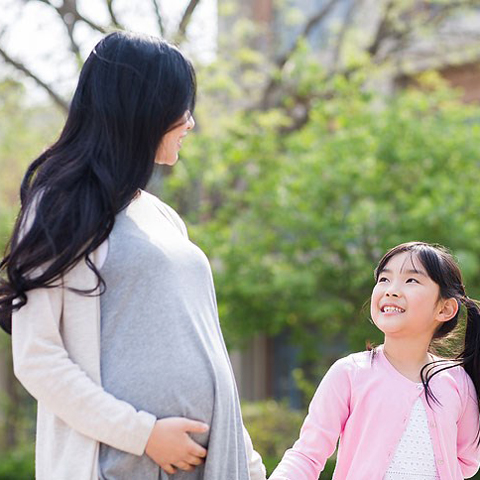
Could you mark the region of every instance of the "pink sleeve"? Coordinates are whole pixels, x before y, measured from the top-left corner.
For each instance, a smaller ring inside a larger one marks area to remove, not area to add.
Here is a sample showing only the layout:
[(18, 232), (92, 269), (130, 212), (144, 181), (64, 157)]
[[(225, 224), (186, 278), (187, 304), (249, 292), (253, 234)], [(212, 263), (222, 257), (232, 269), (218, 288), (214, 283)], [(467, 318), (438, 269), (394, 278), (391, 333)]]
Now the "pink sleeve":
[(470, 479), (478, 470), (480, 462), (480, 449), (478, 445), (479, 414), (478, 401), (474, 385), (470, 377), (466, 374), (461, 376), (465, 379), (463, 387), (462, 394), (464, 402), (464, 409), (457, 423), (457, 455), (463, 476)]
[(354, 365), (351, 359), (347, 357), (336, 362), (330, 369), (322, 380), (310, 404), (308, 413), (300, 432), (300, 437), (295, 443), (292, 448), (286, 451), (283, 458), (271, 476), (269, 480), (317, 480), (320, 473), (323, 469), (327, 460), (335, 450), (338, 439), (350, 414), (350, 403), (352, 372)]

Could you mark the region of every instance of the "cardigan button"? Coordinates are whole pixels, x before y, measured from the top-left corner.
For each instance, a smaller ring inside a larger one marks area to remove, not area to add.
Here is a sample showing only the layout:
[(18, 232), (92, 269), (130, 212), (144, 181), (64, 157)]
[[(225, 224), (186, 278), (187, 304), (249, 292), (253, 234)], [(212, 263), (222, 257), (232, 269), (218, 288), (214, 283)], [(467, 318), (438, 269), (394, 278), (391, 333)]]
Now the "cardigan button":
[(444, 461), (441, 459), (440, 458), (437, 462), (438, 465), (443, 465)]
[(436, 428), (436, 423), (434, 421), (430, 421), (429, 424), (431, 428)]

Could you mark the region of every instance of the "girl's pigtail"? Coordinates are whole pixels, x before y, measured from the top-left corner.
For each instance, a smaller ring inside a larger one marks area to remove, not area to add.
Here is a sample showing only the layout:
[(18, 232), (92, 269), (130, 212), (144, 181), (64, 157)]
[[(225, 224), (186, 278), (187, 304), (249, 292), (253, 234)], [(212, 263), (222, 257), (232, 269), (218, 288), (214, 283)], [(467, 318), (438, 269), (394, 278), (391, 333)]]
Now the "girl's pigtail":
[[(463, 350), (453, 359), (442, 359), (431, 362), (424, 366), (421, 371), (421, 378), (424, 386), (427, 403), (431, 406), (431, 402), (442, 405), (429, 387), (429, 383), (433, 376), (456, 366), (462, 366), (470, 377), (475, 387), (477, 401), (480, 409), (480, 303), (466, 296), (462, 285), (462, 293), (457, 295), (457, 301), (464, 305), (467, 314)], [(478, 440), (480, 446), (480, 425), (479, 423)], [(440, 337), (446, 336), (444, 331)], [(449, 332), (452, 328), (448, 327)]]
[(466, 328), (465, 333), (464, 350), (459, 356), (462, 360), (463, 366), (473, 382), (477, 393), (477, 398), (480, 407), (480, 306), (478, 302), (465, 296), (461, 300), (467, 311)]

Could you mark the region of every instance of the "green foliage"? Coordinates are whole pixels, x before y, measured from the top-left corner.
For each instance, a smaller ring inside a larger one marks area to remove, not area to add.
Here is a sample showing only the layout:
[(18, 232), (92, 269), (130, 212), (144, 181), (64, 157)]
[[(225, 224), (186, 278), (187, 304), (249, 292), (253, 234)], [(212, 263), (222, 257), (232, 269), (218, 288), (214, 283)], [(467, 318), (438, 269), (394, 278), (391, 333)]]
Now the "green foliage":
[[(245, 425), (252, 439), (254, 447), (260, 454), (267, 469), (267, 475), (270, 475), (281, 459), (286, 450), (291, 447), (298, 437), (300, 428), (307, 412), (292, 411), (285, 403), (269, 400), (260, 402), (244, 402), (242, 405), (242, 413)], [(334, 458), (328, 461), (324, 471), (321, 475), (321, 480), (331, 478), (335, 462)]]
[[(0, 178), (0, 253), (2, 258), (7, 241), (10, 236), (19, 204), (19, 187), (26, 168), (57, 135), (61, 119), (58, 111), (49, 106), (27, 105), (23, 86), (17, 82), (7, 80), (0, 82), (0, 169), (1, 173)], [(0, 411), (0, 480), (25, 480), (34, 478), (33, 444), (35, 411), (33, 401), (13, 377), (11, 365), (10, 339), (4, 334), (0, 333)]]
[[(368, 308), (362, 309), (370, 294), (375, 264), (386, 249), (403, 241), (418, 240), (442, 243), (451, 248), (463, 267), (468, 291), (472, 297), (479, 296), (480, 225), (476, 220), (480, 199), (478, 188), (480, 173), (476, 142), (480, 134), (479, 107), (462, 104), (453, 93), (429, 76), (424, 89), (404, 91), (387, 98), (364, 86), (364, 73), (348, 77), (337, 76), (314, 92), (330, 91), (329, 99), (314, 98), (308, 121), (304, 126), (291, 132), (283, 130), (291, 121), (282, 110), (234, 112), (188, 139), (182, 153), (189, 165), (175, 170), (166, 183), (162, 196), (175, 205), (191, 205), (190, 198), (195, 197), (195, 207), (182, 210), (190, 226), (192, 238), (206, 250), (213, 264), (222, 324), (229, 343), (240, 343), (258, 331), (273, 335), (286, 329), (292, 332), (292, 340), (302, 346), (303, 360), (318, 363), (319, 345), (344, 340), (345, 351), (363, 349), (367, 339), (379, 343), (382, 339), (368, 320)], [(198, 113), (200, 126), (207, 121)]]
[(35, 476), (34, 465), (34, 447), (32, 443), (28, 445), (23, 445), (11, 451), (0, 453), (0, 480), (34, 480)]
[(252, 439), (255, 449), (260, 453), (269, 474), (271, 473), (282, 457), (286, 449), (290, 448), (298, 437), (299, 431), (305, 415), (305, 412), (291, 411), (285, 403), (280, 403), (273, 400), (263, 401), (264, 402), (246, 403), (242, 403), (242, 413), (245, 425)]
[(20, 84), (11, 80), (0, 81), (0, 169), (1, 173), (0, 178), (0, 252), (3, 253), (6, 242), (11, 230), (19, 203), (19, 186), (28, 164), (32, 162), (54, 139), (58, 132), (61, 120), (61, 116), (57, 110), (49, 106), (26, 104), (24, 87)]

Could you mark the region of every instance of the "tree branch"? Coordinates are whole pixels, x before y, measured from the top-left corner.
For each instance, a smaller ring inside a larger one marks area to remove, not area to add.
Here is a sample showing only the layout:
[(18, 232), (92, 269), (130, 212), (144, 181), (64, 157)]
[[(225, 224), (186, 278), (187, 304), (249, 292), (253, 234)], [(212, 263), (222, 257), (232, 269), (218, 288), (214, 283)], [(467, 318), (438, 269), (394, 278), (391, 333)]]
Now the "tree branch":
[(49, 85), (44, 82), (36, 75), (32, 72), (24, 65), (18, 61), (15, 60), (11, 57), (0, 47), (0, 55), (6, 62), (25, 74), (27, 76), (31, 78), (40, 86), (46, 91), (53, 100), (63, 111), (68, 112), (69, 107), (68, 103), (55, 92)]
[(151, 0), (152, 5), (154, 9), (157, 21), (159, 32), (162, 37), (164, 36), (164, 31), (163, 20), (162, 18), (163, 16), (160, 10), (160, 8), (156, 0)]
[(395, 0), (389, 0), (385, 8), (385, 12), (379, 24), (373, 41), (369, 47), (367, 48), (367, 52), (373, 57), (377, 54), (383, 41), (388, 35), (390, 27), (390, 21), (389, 17), (395, 3)]
[[(71, 16), (71, 21), (74, 25), (77, 21), (81, 21), (85, 23), (93, 29), (102, 33), (106, 33), (106, 28), (90, 20), (79, 13), (77, 7), (76, 0), (63, 0), (62, 6), (57, 7), (50, 2), (50, 0), (35, 0), (47, 5), (56, 10), (56, 11), (61, 18), (64, 24), (69, 20), (69, 13)], [(65, 19), (65, 15), (67, 15), (67, 19)]]
[[(330, 0), (318, 13), (311, 17), (305, 25), (303, 31), (298, 35), (290, 48), (275, 62), (278, 69), (281, 70), (296, 50), (297, 49), (301, 39), (308, 37), (313, 28), (320, 24), (328, 15), (339, 0)], [(268, 108), (272, 96), (279, 83), (280, 82), (272, 77), (264, 91), (260, 103), (262, 109)]]
[(106, 0), (107, 9), (108, 9), (112, 23), (116, 28), (121, 29), (125, 29), (122, 25), (118, 20), (114, 12), (113, 7), (114, 0)]
[[(379, 64), (388, 56), (405, 50), (408, 46), (415, 28), (419, 23), (423, 26), (428, 25), (432, 23), (436, 24), (448, 18), (448, 14), (454, 13), (458, 8), (466, 6), (464, 2), (456, 2), (455, 5), (450, 4), (446, 4), (442, 9), (436, 10), (425, 18), (421, 15), (413, 8), (402, 13), (402, 15), (406, 13), (406, 18), (416, 15), (415, 21), (407, 21), (401, 24), (400, 28), (395, 27), (390, 17), (395, 4), (395, 0), (390, 0), (386, 6), (384, 15), (380, 22), (373, 41), (367, 50), (372, 55), (374, 63)], [(281, 133), (287, 133), (299, 129), (308, 121), (311, 106), (316, 99), (329, 99), (334, 92), (327, 88), (323, 93), (311, 95), (309, 98), (295, 98), (295, 107), (289, 109), (290, 116), (292, 119), (292, 123), (286, 127), (283, 127)], [(342, 69), (337, 66), (333, 73), (339, 73), (347, 77), (351, 75), (357, 68)], [(393, 44), (388, 50), (388, 52), (379, 56), (383, 44), (388, 39), (392, 40)], [(351, 16), (354, 12), (347, 12), (344, 26), (351, 23)], [(341, 49), (341, 39), (346, 33), (339, 34), (339, 42), (336, 46), (336, 50)], [(330, 74), (325, 77), (327, 81), (332, 75)], [(294, 112), (296, 105), (300, 107)], [(475, 5), (480, 3), (476, 0)]]
[(463, 7), (464, 8), (469, 6), (476, 7), (480, 6), (480, 2), (478, 0), (468, 1), (461, 0), (456, 2), (451, 0), (446, 4), (444, 5), (436, 11), (434, 10), (430, 16), (426, 21), (427, 24), (431, 24), (437, 27), (443, 21), (448, 18), (449, 14), (453, 11), (458, 10)]
[(278, 59), (276, 63), (279, 68), (283, 67), (291, 56), (296, 50), (302, 38), (307, 38), (311, 31), (315, 27), (323, 21), (330, 12), (335, 5), (340, 0), (330, 0), (317, 14), (311, 17), (305, 25), (303, 31), (299, 34), (290, 48), (285, 54)]
[[(412, 40), (415, 26), (423, 26), (441, 22), (461, 7), (465, 7), (465, 2), (455, 2), (454, 6), (449, 3), (440, 9), (436, 9), (432, 12), (418, 11), (417, 5), (398, 12), (399, 24), (395, 22), (391, 15), (396, 15), (397, 0), (387, 0), (384, 4), (384, 10), (374, 33), (371, 43), (365, 50), (371, 54), (373, 64), (380, 64), (395, 53), (400, 53), (408, 48)], [(336, 73), (348, 77), (356, 71), (358, 67), (342, 68), (340, 61), (341, 51), (350, 27), (354, 20), (356, 10), (364, 0), (358, 0), (351, 4), (344, 17), (344, 22), (333, 49), (333, 64), (328, 73), (321, 81), (326, 84)], [(324, 92), (311, 93), (309, 98), (301, 98), (290, 92), (290, 96), (294, 99), (293, 107), (284, 107), (292, 120), (291, 124), (281, 129), (284, 134), (300, 128), (308, 121), (311, 106), (315, 100), (320, 98), (324, 99), (331, 95), (328, 87)], [(262, 101), (252, 106), (250, 110), (260, 109), (265, 110), (277, 104), (276, 97), (281, 89), (286, 89), (288, 95), (288, 85), (282, 87), (282, 80), (271, 76), (263, 93)], [(281, 71), (297, 47), (299, 42), (302, 37), (308, 36), (314, 25), (314, 20), (319, 22), (329, 14), (328, 8), (333, 8), (336, 3), (332, 0), (324, 7), (323, 11), (310, 19), (290, 50), (276, 61), (277, 66)], [(474, 0), (475, 4), (480, 3), (480, 0)]]
[[(70, 42), (70, 50), (74, 53), (78, 65), (80, 68), (83, 62), (81, 55), (80, 47), (74, 37), (74, 32), (77, 22), (83, 22), (90, 26), (93, 29), (105, 33), (106, 29), (83, 16), (79, 12), (77, 6), (77, 0), (62, 0), (62, 4), (59, 6), (54, 5), (50, 0), (36, 0), (47, 5), (55, 10), (60, 18), (66, 29)], [(114, 11), (111, 11), (111, 4), (114, 0), (106, 0), (110, 11), (112, 16)], [(26, 0), (30, 2), (34, 0)]]
[(185, 39), (186, 30), (190, 22), (193, 12), (200, 2), (200, 0), (190, 0), (185, 10), (179, 25), (177, 33), (175, 36), (176, 43), (180, 43)]
[[(416, 25), (420, 24), (424, 27), (428, 26), (432, 28), (436, 27), (449, 17), (453, 11), (466, 6), (469, 2), (460, 1), (458, 2), (451, 2), (433, 10), (432, 12), (426, 11), (417, 12), (415, 5), (405, 10), (402, 14), (404, 21), (401, 28), (394, 26), (389, 17), (394, 6), (395, 0), (391, 0), (387, 6), (383, 17), (380, 23), (374, 40), (371, 45), (367, 50), (372, 57), (374, 63), (378, 64), (394, 54), (398, 54), (408, 48), (408, 41), (412, 39), (412, 33), (414, 33)], [(393, 41), (388, 50), (383, 52), (383, 55), (379, 56), (382, 46), (388, 38)], [(441, 6), (433, 1), (431, 5), (437, 7)], [(425, 7), (430, 5), (426, 2)]]
[(330, 74), (334, 73), (337, 69), (340, 61), (342, 50), (345, 40), (348, 29), (351, 27), (354, 17), (354, 13), (360, 6), (364, 0), (357, 0), (352, 2), (348, 9), (345, 15), (341, 30), (338, 35), (336, 44), (333, 52), (332, 59), (332, 64), (330, 70)]
[(81, 57), (80, 48), (76, 41), (75, 42), (74, 33), (75, 23), (68, 22), (68, 17), (64, 18), (66, 19), (62, 19), (63, 22), (67, 31), (68, 36), (70, 40), (70, 48), (74, 54), (76, 58), (77, 62), (77, 64), (81, 65), (82, 61)]

